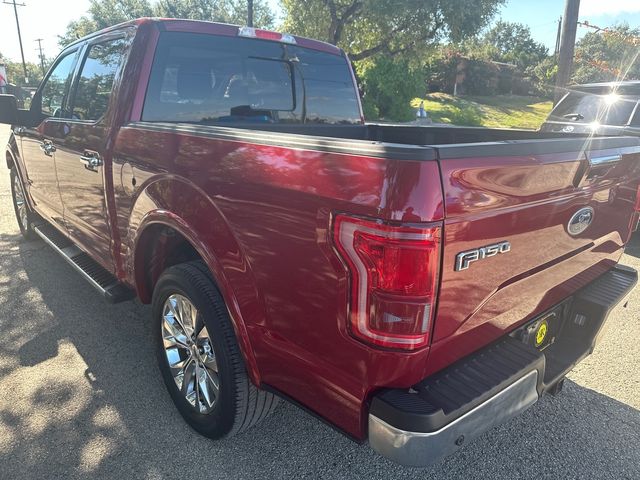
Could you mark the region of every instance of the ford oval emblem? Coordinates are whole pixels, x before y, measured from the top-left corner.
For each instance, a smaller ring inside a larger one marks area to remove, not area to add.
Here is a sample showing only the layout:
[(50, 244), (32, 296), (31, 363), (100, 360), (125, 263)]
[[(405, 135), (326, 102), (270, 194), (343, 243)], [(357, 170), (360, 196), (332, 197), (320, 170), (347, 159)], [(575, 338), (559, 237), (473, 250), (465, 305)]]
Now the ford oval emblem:
[(587, 229), (592, 222), (594, 217), (594, 211), (592, 207), (586, 207), (577, 211), (571, 218), (567, 226), (568, 233), (573, 236), (579, 235)]

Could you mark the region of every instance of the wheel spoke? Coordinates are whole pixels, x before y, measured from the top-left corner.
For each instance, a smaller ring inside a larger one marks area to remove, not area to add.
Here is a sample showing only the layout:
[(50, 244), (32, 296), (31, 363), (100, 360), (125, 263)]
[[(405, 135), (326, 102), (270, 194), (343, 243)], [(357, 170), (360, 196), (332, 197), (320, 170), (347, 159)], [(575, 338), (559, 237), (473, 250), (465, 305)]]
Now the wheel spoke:
[(195, 385), (196, 381), (195, 374), (196, 366), (196, 362), (192, 360), (187, 362), (184, 368), (184, 372), (182, 384), (181, 391), (187, 400), (194, 406), (196, 406), (196, 391), (197, 389)]
[(220, 387), (218, 374), (216, 372), (212, 371), (205, 367), (203, 369), (206, 375), (207, 379), (207, 383), (211, 388), (211, 392), (213, 395), (213, 401), (219, 396)]
[(201, 410), (209, 410), (213, 406), (217, 393), (214, 389), (209, 376), (204, 366), (198, 366), (197, 371), (198, 389), (199, 393), (198, 397)]
[(190, 340), (188, 336), (183, 331), (180, 324), (176, 321), (175, 322), (175, 317), (171, 314), (167, 314), (164, 316), (163, 327), (163, 339), (168, 340), (172, 339), (176, 342), (188, 349), (190, 344)]
[(187, 336), (189, 336), (187, 329), (186, 329), (182, 318), (182, 314), (181, 310), (179, 306), (179, 300), (178, 296), (172, 296), (167, 300), (166, 306), (168, 307), (169, 313), (179, 326), (180, 330)]
[(178, 389), (187, 401), (200, 413), (206, 414), (212, 410), (220, 393), (219, 367), (209, 334), (202, 315), (188, 298), (177, 293), (168, 297), (163, 307), (162, 330), (162, 340), (167, 362)]

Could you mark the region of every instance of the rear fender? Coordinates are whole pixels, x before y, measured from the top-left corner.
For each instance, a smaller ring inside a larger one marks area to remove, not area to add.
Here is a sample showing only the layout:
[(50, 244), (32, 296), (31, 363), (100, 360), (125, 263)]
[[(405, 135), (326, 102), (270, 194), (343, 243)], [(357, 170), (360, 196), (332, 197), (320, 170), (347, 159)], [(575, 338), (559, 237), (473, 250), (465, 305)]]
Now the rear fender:
[[(258, 294), (253, 273), (240, 246), (223, 215), (210, 198), (196, 186), (181, 178), (167, 175), (153, 181), (142, 188), (134, 203), (129, 224), (128, 251), (132, 253), (125, 260), (130, 283), (136, 287), (140, 299), (146, 303), (150, 301), (152, 292), (146, 291), (144, 265), (144, 232), (151, 226), (160, 224), (172, 228), (187, 240), (207, 265), (225, 301), (249, 374), (256, 385), (260, 385), (260, 378), (245, 319), (250, 318), (252, 322), (262, 323), (260, 319), (264, 319), (264, 305)], [(242, 297), (242, 308), (238, 300)]]

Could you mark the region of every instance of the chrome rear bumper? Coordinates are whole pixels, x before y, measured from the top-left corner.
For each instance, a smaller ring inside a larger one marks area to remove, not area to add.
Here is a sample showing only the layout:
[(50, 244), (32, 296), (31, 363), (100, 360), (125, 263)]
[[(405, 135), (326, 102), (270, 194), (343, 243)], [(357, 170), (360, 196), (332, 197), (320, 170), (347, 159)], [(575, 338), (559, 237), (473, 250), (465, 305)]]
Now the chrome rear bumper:
[(451, 423), (436, 431), (427, 433), (405, 431), (392, 426), (373, 415), (369, 415), (369, 443), (375, 451), (398, 463), (409, 466), (428, 466), (438, 461), (441, 457), (451, 454), (489, 429), (518, 415), (536, 402), (539, 397), (537, 388), (538, 382), (538, 370), (533, 370), (506, 388)]

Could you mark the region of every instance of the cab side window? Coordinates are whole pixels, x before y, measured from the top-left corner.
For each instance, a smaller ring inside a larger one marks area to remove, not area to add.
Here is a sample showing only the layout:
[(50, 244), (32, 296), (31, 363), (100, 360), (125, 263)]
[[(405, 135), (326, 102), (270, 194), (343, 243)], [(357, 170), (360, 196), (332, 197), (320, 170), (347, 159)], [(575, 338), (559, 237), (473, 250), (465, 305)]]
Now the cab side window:
[(83, 120), (98, 121), (103, 117), (107, 110), (115, 78), (123, 59), (127, 43), (125, 38), (121, 38), (91, 45), (81, 70), (73, 103), (73, 118)]
[(68, 116), (63, 109), (65, 98), (68, 91), (72, 73), (75, 62), (76, 51), (69, 53), (61, 59), (47, 79), (41, 90), (41, 111), (42, 115), (50, 117), (67, 118)]

